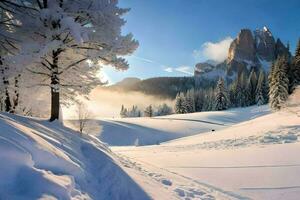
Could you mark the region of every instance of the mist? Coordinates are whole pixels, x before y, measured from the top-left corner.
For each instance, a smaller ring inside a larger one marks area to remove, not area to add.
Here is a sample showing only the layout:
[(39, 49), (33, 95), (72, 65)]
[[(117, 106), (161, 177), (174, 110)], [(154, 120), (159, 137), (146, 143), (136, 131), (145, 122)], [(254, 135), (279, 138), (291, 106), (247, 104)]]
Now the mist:
[[(174, 108), (174, 101), (172, 100), (159, 98), (154, 96), (144, 94), (140, 92), (131, 92), (113, 91), (105, 89), (101, 87), (98, 87), (93, 90), (89, 96), (88, 95), (89, 100), (81, 98), (83, 102), (86, 106), (90, 114), (91, 118), (97, 119), (100, 118), (111, 118), (120, 117), (119, 113), (123, 104), (126, 108), (130, 108), (134, 105), (137, 105), (139, 109), (143, 111), (145, 107), (151, 105), (155, 107), (161, 104), (165, 103)], [(77, 106), (73, 105), (68, 107), (63, 107), (63, 119), (76, 119), (76, 107)]]

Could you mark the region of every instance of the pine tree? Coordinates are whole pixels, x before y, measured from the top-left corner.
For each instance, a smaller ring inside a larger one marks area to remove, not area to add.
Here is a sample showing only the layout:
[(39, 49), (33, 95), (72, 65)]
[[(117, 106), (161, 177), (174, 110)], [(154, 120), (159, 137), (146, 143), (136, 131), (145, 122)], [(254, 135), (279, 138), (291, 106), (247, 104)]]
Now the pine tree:
[(186, 111), (186, 113), (191, 113), (195, 112), (195, 104), (194, 89), (190, 89), (192, 90), (188, 90), (185, 95), (185, 99), (184, 103)]
[(266, 78), (264, 73), (262, 69), (259, 74), (259, 76), (257, 84), (256, 92), (255, 101), (257, 105), (262, 105), (266, 103), (267, 101), (266, 95), (267, 93)]
[(294, 81), (294, 86), (299, 85), (300, 83), (300, 38), (298, 41), (297, 47), (295, 52), (295, 56), (292, 63), (293, 72), (295, 80)]
[(224, 110), (228, 108), (228, 99), (226, 90), (224, 80), (221, 78), (220, 78), (217, 84), (215, 98), (215, 110)]
[(177, 94), (175, 101), (175, 111), (177, 114), (181, 114), (186, 113), (186, 108), (184, 104), (186, 103), (184, 102), (185, 100), (184, 94), (180, 92), (180, 93)]
[[(120, 117), (123, 118), (127, 117), (127, 111), (124, 107), (124, 105), (121, 106)], [(126, 111), (125, 112), (125, 110), (126, 110)]]
[(230, 84), (229, 89), (229, 99), (231, 103), (231, 107), (240, 107), (241, 105), (238, 100), (237, 97), (238, 83), (238, 79), (235, 80)]
[(269, 80), (270, 78), (270, 92), (269, 90), (270, 105), (273, 110), (278, 110), (281, 108), (288, 97), (288, 89), (289, 83), (287, 71), (288, 67), (288, 62), (286, 57), (284, 56), (280, 56), (276, 61), (273, 67), (272, 66), (272, 70)]
[(248, 106), (250, 105), (249, 98), (249, 93), (247, 85), (247, 82), (248, 78), (246, 73), (242, 73), (238, 78), (237, 81), (236, 92), (238, 104), (238, 107), (243, 107)]
[(204, 94), (203, 99), (202, 111), (211, 111), (213, 109), (212, 102), (215, 102), (213, 101), (212, 100), (212, 94), (213, 88), (208, 88), (210, 89), (205, 90)]
[(172, 114), (172, 108), (165, 103), (163, 104), (158, 106), (157, 111), (155, 115), (157, 116), (161, 116), (168, 115)]
[(152, 117), (153, 115), (153, 110), (152, 105), (150, 105), (147, 107), (146, 108), (144, 112), (144, 116), (147, 117)]
[(195, 112), (199, 112), (202, 111), (203, 106), (204, 102), (204, 97), (203, 90), (199, 90), (195, 91), (195, 101), (194, 99), (195, 103)]
[(255, 100), (256, 94), (255, 96), (257, 84), (257, 76), (255, 71), (253, 69), (250, 73), (247, 83), (248, 98), (249, 104), (250, 105), (251, 105), (255, 104)]

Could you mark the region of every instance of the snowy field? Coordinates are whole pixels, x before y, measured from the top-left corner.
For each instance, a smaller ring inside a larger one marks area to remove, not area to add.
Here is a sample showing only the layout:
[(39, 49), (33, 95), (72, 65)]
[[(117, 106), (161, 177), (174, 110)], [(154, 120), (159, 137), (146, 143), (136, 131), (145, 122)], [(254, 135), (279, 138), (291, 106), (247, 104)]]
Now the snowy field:
[[(19, 200), (44, 199), (107, 199), (138, 200), (155, 199), (164, 200), (181, 199), (185, 200), (200, 199), (210, 200), (219, 199), (276, 199), (295, 200), (300, 198), (300, 161), (299, 157), (300, 149), (300, 105), (289, 100), (289, 107), (282, 111), (274, 113), (270, 113), (267, 106), (236, 109), (219, 112), (209, 112), (151, 118), (109, 119), (95, 121), (101, 125), (100, 134), (82, 135), (63, 126), (58, 122), (51, 123), (45, 120), (24, 117), (8, 114), (0, 114), (0, 125), (1, 129), (0, 144), (0, 157), (1, 163), (0, 178), (0, 199), (15, 199)], [(100, 141), (106, 135), (108, 141), (117, 144), (117, 140), (126, 140), (120, 146), (109, 147)], [(156, 144), (141, 146), (125, 146), (133, 144), (137, 138), (145, 144)], [(300, 95), (290, 97), (298, 101)]]
[(148, 118), (144, 117), (140, 118), (119, 118), (98, 120), (94, 120), (92, 124), (100, 127), (94, 134), (102, 141), (111, 146), (151, 145), (187, 136), (208, 132), (220, 130), (231, 126), (234, 124), (264, 115), (270, 112), (268, 106), (257, 107), (256, 106), (239, 109), (232, 109), (227, 111), (209, 112), (194, 113), (190, 114), (172, 115), (160, 117)]
[[(161, 189), (166, 191), (175, 199), (262, 199), (295, 200), (299, 199), (300, 193), (300, 160), (299, 156), (300, 150), (300, 110), (299, 104), (292, 104), (284, 111), (265, 115), (248, 120), (214, 132), (209, 132), (183, 138), (152, 146), (130, 147), (112, 147), (113, 151), (117, 153), (126, 160), (130, 160), (131, 164), (128, 171), (137, 181), (155, 199), (161, 199), (151, 188), (151, 182), (141, 181), (137, 174), (142, 174), (155, 182), (161, 183)], [(291, 97), (299, 100), (299, 93), (298, 96)], [(162, 199), (172, 199), (170, 197)]]

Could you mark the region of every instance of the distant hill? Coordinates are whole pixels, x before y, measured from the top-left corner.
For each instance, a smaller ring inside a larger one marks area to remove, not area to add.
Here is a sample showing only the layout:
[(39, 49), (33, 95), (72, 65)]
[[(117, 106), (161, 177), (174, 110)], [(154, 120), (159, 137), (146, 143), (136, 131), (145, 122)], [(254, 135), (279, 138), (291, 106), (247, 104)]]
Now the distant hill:
[(105, 88), (109, 90), (124, 91), (133, 91), (140, 92), (145, 94), (152, 95), (163, 98), (171, 99), (175, 98), (177, 93), (182, 91), (186, 91), (194, 87), (195, 85), (194, 77), (154, 77), (156, 78), (151, 78), (143, 80), (141, 80), (137, 78), (127, 78), (113, 85), (106, 87)]

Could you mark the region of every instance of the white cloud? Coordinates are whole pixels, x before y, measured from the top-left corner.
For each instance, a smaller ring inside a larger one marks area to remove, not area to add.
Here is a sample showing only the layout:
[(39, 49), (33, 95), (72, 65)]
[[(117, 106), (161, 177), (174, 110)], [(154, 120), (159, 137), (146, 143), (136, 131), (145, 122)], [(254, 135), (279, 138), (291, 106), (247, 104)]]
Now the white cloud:
[(131, 57), (137, 60), (143, 61), (144, 62), (151, 63), (160, 64), (158, 63), (157, 62), (150, 59), (145, 58), (137, 56), (132, 55)]
[(173, 68), (172, 67), (168, 67), (163, 70), (170, 73), (172, 73), (173, 72)]
[(226, 38), (220, 41), (215, 43), (213, 42), (205, 42), (202, 46), (200, 50), (194, 50), (193, 53), (194, 58), (198, 61), (208, 60), (212, 60), (220, 63), (226, 59), (228, 55), (228, 50), (233, 39), (230, 37), (226, 37)]
[(176, 68), (175, 67), (175, 71), (176, 71), (186, 74), (190, 75), (194, 75), (193, 71), (192, 73), (192, 68), (188, 66), (181, 66)]
[(175, 72), (179, 72), (190, 75), (193, 75), (193, 71), (192, 67), (187, 66), (171, 67), (168, 66), (163, 64), (150, 59), (136, 56), (133, 56), (131, 57), (135, 59), (143, 62), (156, 64), (160, 66), (165, 72), (171, 73)]

